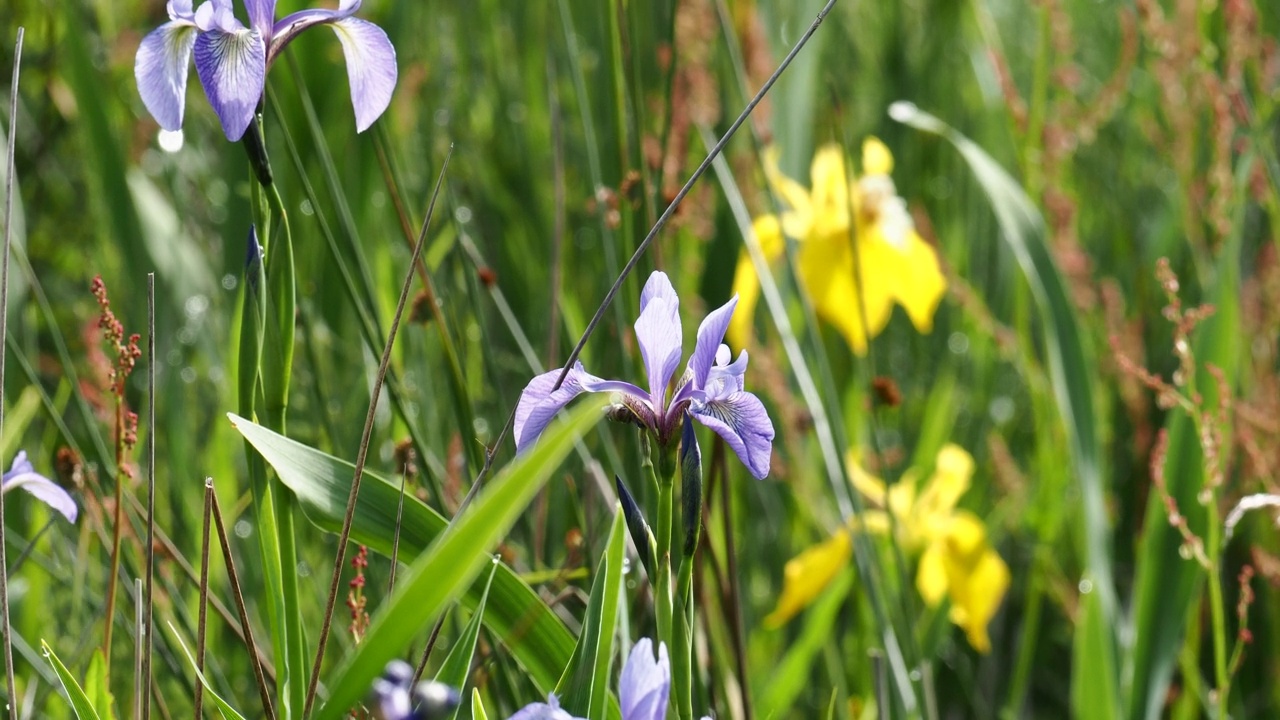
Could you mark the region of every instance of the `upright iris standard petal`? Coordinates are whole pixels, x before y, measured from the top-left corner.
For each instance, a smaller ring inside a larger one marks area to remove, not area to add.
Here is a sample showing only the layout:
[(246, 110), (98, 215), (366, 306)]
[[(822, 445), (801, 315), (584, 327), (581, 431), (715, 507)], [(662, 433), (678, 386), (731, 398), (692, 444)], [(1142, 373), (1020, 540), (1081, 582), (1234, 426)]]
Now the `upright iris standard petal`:
[(25, 451), (20, 451), (15, 458), (10, 470), (0, 479), (0, 492), (6, 493), (16, 488), (21, 488), (65, 516), (69, 521), (74, 523), (78, 515), (78, 509), (72, 497), (60, 486), (51, 480), (37, 473), (27, 458)]
[(680, 361), (682, 352), (682, 330), (679, 315), (678, 299), (658, 296), (650, 299), (647, 303), (642, 300), (644, 307), (634, 326), (636, 337), (645, 367), (650, 391), (649, 395), (654, 408), (665, 408), (666, 388)]
[(228, 140), (237, 141), (243, 136), (254, 116), (256, 107), (263, 93), (266, 65), (266, 46), (261, 33), (242, 27), (228, 27), (224, 24), (199, 34), (194, 47), (196, 69), (211, 105), (218, 116)]
[(275, 15), (276, 0), (244, 0), (250, 23), (250, 28), (259, 32), (267, 43), (270, 45)]
[(643, 637), (634, 646), (623, 668), (618, 691), (621, 715), (624, 720), (665, 720), (671, 676), (669, 659), (666, 644), (659, 643), (658, 656), (655, 661), (651, 640)]
[(147, 109), (163, 129), (173, 131), (180, 129), (182, 125), (189, 64), (198, 30), (191, 20), (175, 19), (160, 26), (147, 35), (140, 44), (135, 60), (135, 77), (141, 97)]
[(362, 132), (369, 128), (389, 106), (397, 79), (396, 53), (386, 33), (375, 24), (356, 18), (348, 18), (334, 23), (332, 27), (341, 42), (346, 61), (357, 131)]
[(695, 348), (689, 359), (688, 368), (692, 372), (694, 383), (698, 388), (706, 384), (707, 377), (722, 343), (738, 302), (736, 294), (725, 304), (708, 315), (699, 326)]

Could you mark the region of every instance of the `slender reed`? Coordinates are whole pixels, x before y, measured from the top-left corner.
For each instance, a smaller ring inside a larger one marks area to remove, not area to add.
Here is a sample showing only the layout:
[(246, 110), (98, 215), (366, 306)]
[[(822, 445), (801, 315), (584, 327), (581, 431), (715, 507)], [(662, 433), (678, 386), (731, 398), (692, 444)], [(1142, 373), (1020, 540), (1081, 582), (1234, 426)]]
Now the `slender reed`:
[(212, 491), (212, 479), (207, 479), (207, 495), (212, 507), (212, 511), (232, 590), (244, 631), (245, 642), (250, 656), (250, 660), (263, 705), (263, 711), (269, 720), (274, 720), (276, 716), (259, 657), (257, 645), (254, 640), (239, 580), (216, 494)]
[(303, 717), (309, 715), (314, 699), (321, 667), (326, 647), (355, 509), (367, 455), (380, 392), (387, 373), (394, 343), (413, 281), (414, 268), (420, 256), (452, 154), (452, 145), (443, 162), (420, 232), (400, 294), (374, 382), (355, 467), (353, 480), (347, 503), (321, 629), (304, 704)]
[[(151, 675), (153, 640), (153, 581), (155, 561), (154, 539), (155, 523), (155, 431), (155, 273), (148, 273), (148, 439), (147, 443), (148, 465), (147, 473), (148, 479), (146, 567), (145, 577), (144, 622), (140, 629), (145, 635), (141, 667), (142, 682), (149, 682)], [(150, 719), (150, 694), (143, 692), (141, 718), (146, 720)]]
[(625, 280), (638, 264), (640, 259), (699, 179), (712, 165), (721, 152), (814, 34), (834, 6), (837, 0), (828, 0), (817, 16), (780, 64), (757, 92), (681, 188), (636, 249), (609, 290), (567, 359), (553, 389), (559, 389), (589, 338), (616, 296)]
[[(7, 337), (8, 280), (11, 241), (13, 196), (15, 164), (16, 121), (18, 108), (18, 83), (20, 76), (20, 64), (25, 28), (19, 27), (17, 31), (10, 99), (10, 122), (6, 162), (4, 239), (3, 257), (0, 261), (0, 434), (3, 434), (4, 406), (4, 348)], [(8, 595), (8, 574), (4, 541), (5, 533), (3, 493), (0, 493), (0, 620), (2, 624), (8, 713), (11, 720), (17, 720), (17, 703), (13, 665)]]
[[(198, 671), (203, 672), (206, 641), (210, 534), (213, 487), (212, 478), (205, 478), (204, 503), (202, 530), (200, 585), (200, 602), (198, 614), (196, 653), (195, 663)], [(193, 720), (198, 720), (202, 717), (203, 697), (203, 683), (195, 683)]]

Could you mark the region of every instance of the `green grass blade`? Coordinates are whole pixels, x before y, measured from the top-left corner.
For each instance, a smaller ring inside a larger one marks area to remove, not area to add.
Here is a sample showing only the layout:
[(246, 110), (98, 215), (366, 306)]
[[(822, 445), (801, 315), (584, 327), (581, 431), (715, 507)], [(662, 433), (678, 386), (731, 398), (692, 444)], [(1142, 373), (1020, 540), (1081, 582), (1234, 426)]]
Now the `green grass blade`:
[(484, 614), (490, 588), (499, 564), (495, 558), (493, 569), (490, 572), (481, 598), (460, 638), (456, 641), (435, 676), (435, 680), (456, 688), (462, 689), (467, 681)]
[[(393, 596), (376, 611), (365, 640), (334, 674), (329, 686), (330, 697), (316, 715), (322, 720), (336, 720), (362, 698), (387, 661), (399, 654), (418, 630), (425, 627), (448, 603), (462, 598), (494, 546), (560, 464), (577, 439), (600, 419), (603, 402), (586, 400), (568, 413), (568, 420), (546, 431), (538, 446), (516, 459), (488, 483), (466, 514), (456, 519), (447, 531), (437, 532), (434, 541), (404, 574)], [(314, 506), (316, 485), (298, 481), (328, 466), (321, 455), (234, 415), (232, 419), (238, 430), (267, 458), (287, 486), (294, 488), (303, 507)], [(413, 512), (407, 498), (402, 533), (402, 552), (412, 552), (410, 520), (424, 517)], [(362, 542), (358, 524), (353, 524), (353, 540)], [(379, 483), (371, 476), (361, 485), (376, 488)], [(395, 513), (395, 504), (388, 501), (381, 511)], [(328, 509), (331, 516), (343, 513), (339, 504)], [(520, 658), (519, 642), (513, 652)]]
[(1110, 529), (1099, 459), (1098, 432), (1094, 415), (1092, 374), (1095, 364), (1087, 357), (1076, 317), (1061, 276), (1046, 243), (1043, 218), (1015, 180), (980, 147), (936, 117), (923, 112), (910, 103), (895, 103), (890, 110), (891, 117), (914, 128), (939, 135), (953, 144), (963, 156), (990, 201), (1004, 240), (1014, 255), (1033, 294), (1045, 331), (1045, 350), (1057, 405), (1064, 423), (1082, 499), (1087, 578), (1094, 590), (1082, 596), (1083, 618), (1077, 630), (1073, 674), (1073, 701), (1076, 712), (1090, 718), (1117, 717), (1120, 713), (1118, 665), (1115, 634), (1117, 617), (1110, 551)]
[(563, 707), (572, 714), (583, 714), (592, 720), (604, 719), (607, 705), (622, 581), (626, 531), (624, 516), (619, 507), (615, 513), (608, 540), (597, 568), (583, 625), (573, 659), (562, 680), (569, 686), (556, 689), (563, 694)]
[(472, 720), (488, 720), (488, 715), (485, 709), (478, 690), (473, 688), (471, 699)]
[(100, 648), (94, 652), (85, 676), (85, 693), (90, 702), (102, 720), (115, 720), (114, 699), (110, 691), (106, 661)]
[(42, 640), (41, 644), (43, 652), (53, 667), (61, 682), (74, 712), (79, 720), (101, 720), (90, 700), (75, 678), (56, 655), (46, 641)]
[(170, 631), (183, 652), (188, 662), (206, 691), (213, 700), (225, 720), (244, 720), (243, 716), (231, 706), (225, 699), (220, 696), (197, 666), (194, 657), (177, 631), (170, 622), (169, 626)]
[(850, 568), (846, 568), (805, 614), (804, 626), (798, 638), (793, 642), (770, 675), (768, 682), (760, 696), (760, 707), (763, 716), (784, 715), (795, 706), (803, 691), (811, 685), (813, 677), (813, 662), (831, 638), (839, 612), (853, 587), (857, 574)]

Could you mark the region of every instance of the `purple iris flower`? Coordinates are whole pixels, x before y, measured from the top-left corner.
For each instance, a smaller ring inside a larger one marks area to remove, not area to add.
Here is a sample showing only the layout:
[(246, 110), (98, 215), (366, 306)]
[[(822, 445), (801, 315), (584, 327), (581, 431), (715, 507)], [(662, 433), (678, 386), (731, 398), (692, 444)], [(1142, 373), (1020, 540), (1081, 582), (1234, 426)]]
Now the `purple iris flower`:
[(16, 488), (21, 488), (45, 503), (74, 523), (78, 514), (77, 506), (69, 493), (56, 483), (37, 473), (27, 458), (25, 451), (19, 451), (9, 471), (4, 473), (0, 481), (0, 492), (7, 493)]
[(392, 660), (385, 668), (383, 675), (373, 682), (366, 706), (375, 720), (445, 720), (454, 716), (454, 712), (460, 703), (459, 693), (450, 686), (434, 681), (422, 681), (413, 686), (414, 669), (402, 660)]
[(397, 78), (396, 53), (385, 32), (375, 24), (353, 17), (363, 0), (340, 0), (338, 10), (316, 9), (301, 10), (275, 22), (276, 0), (244, 0), (250, 23), (247, 28), (232, 13), (232, 0), (207, 0), (193, 10), (193, 0), (168, 0), (169, 20), (143, 38), (135, 60), (135, 75), (142, 101), (163, 129), (175, 131), (182, 127), (189, 60), (194, 55), (198, 77), (229, 141), (238, 141), (245, 133), (263, 93), (266, 73), (283, 48), (303, 31), (315, 25), (329, 25), (339, 37), (345, 55), (358, 132), (367, 129), (388, 107)]
[(514, 429), (518, 453), (530, 447), (557, 412), (581, 392), (610, 392), (619, 394), (620, 409), (631, 419), (655, 434), (660, 445), (668, 448), (680, 434), (681, 421), (686, 413), (708, 427), (724, 439), (756, 478), (765, 478), (769, 470), (774, 429), (762, 402), (754, 395), (744, 390), (744, 377), (748, 359), (745, 349), (733, 363), (728, 346), (721, 344), (738, 300), (736, 296), (706, 317), (699, 327), (695, 348), (677, 385), (668, 398), (668, 387), (682, 357), (682, 331), (677, 294), (664, 272), (653, 272), (641, 293), (641, 311), (634, 328), (645, 366), (649, 386), (647, 391), (629, 382), (601, 379), (586, 372), (580, 363), (575, 364), (558, 390), (552, 390), (562, 370), (556, 370), (534, 377), (524, 389), (516, 410)]
[[(669, 657), (665, 644), (659, 643), (657, 659), (655, 659), (652, 641), (643, 637), (634, 646), (623, 668), (619, 683), (618, 696), (622, 720), (666, 720), (671, 677)], [(548, 698), (549, 703), (532, 703), (512, 716), (509, 720), (582, 720), (571, 715), (559, 707), (554, 694)]]

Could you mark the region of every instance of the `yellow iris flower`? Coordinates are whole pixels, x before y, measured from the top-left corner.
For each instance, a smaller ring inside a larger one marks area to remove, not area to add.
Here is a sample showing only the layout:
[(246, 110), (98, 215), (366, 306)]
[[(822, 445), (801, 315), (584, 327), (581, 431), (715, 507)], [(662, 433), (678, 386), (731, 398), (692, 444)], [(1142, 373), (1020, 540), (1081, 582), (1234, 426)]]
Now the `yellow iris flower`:
[[(892, 155), (882, 142), (872, 136), (862, 144), (863, 173), (850, 188), (846, 175), (842, 149), (837, 145), (823, 146), (812, 159), (810, 191), (778, 171), (776, 151), (767, 151), (765, 161), (767, 180), (784, 205), (781, 215), (766, 215), (753, 220), (753, 228), (768, 261), (775, 262), (785, 252), (784, 234), (798, 241), (797, 274), (819, 317), (836, 327), (857, 354), (865, 354), (869, 338), (878, 335), (887, 325), (895, 302), (904, 308), (915, 327), (922, 333), (930, 332), (934, 313), (947, 286), (934, 249), (918, 235), (903, 199), (898, 196), (890, 174), (893, 163)], [(759, 293), (759, 281), (749, 256), (743, 252), (738, 262), (733, 287), (740, 300), (727, 334), (732, 345), (742, 347), (750, 340), (754, 309)], [(862, 300), (865, 310), (866, 326), (858, 306), (859, 276), (862, 281)], [(854, 242), (858, 253), (855, 266)]]
[[(950, 601), (949, 619), (964, 630), (970, 645), (983, 654), (991, 650), (987, 627), (999, 606), (1012, 578), (1006, 564), (988, 543), (983, 522), (973, 514), (955, 507), (969, 487), (975, 465), (971, 456), (961, 448), (949, 443), (938, 454), (933, 475), (919, 487), (914, 473), (909, 473), (891, 489), (850, 460), (850, 470), (854, 485), (875, 508), (865, 512), (860, 526), (873, 533), (887, 533), (892, 524), (904, 549), (919, 554), (915, 587), (930, 608), (939, 606), (945, 597)], [(775, 627), (787, 621), (816, 598), (851, 556), (851, 528), (841, 528), (827, 541), (807, 550), (789, 562), (784, 571), (784, 589), (775, 609), (766, 619), (766, 624)]]

